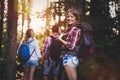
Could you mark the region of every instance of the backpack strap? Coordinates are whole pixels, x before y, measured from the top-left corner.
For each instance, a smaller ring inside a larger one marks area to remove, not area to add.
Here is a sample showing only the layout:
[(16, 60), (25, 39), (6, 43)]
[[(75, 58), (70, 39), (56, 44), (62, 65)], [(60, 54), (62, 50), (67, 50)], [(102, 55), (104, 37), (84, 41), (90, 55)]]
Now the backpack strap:
[(29, 43), (27, 43), (28, 45), (34, 41), (34, 39), (31, 40), (27, 42)]
[[(50, 64), (50, 58), (49, 60), (50, 54), (46, 54), (48, 55), (47, 59), (48, 57), (48, 67)], [(55, 39), (55, 37), (54, 36), (50, 36), (52, 39), (52, 43), (50, 44), (52, 44)], [(50, 46), (51, 46), (52, 45), (50, 45)]]
[(51, 40), (55, 40), (55, 37), (53, 36), (49, 36), (53, 39)]
[[(29, 44), (33, 42), (35, 40), (33, 39), (28, 42), (28, 47), (29, 45)], [(35, 50), (35, 47), (31, 54), (29, 58), (30, 60), (30, 58), (33, 54)]]
[(30, 60), (30, 58), (34, 52), (36, 50), (34, 49), (31, 54), (29, 58)]

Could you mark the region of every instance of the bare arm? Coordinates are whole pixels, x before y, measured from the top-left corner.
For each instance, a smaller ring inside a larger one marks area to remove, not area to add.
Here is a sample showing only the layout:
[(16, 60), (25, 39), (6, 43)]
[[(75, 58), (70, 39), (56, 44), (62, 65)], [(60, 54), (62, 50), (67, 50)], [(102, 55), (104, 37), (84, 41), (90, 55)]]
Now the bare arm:
[(62, 37), (66, 34), (63, 33), (62, 32), (58, 38), (58, 40), (60, 40), (65, 46), (67, 43), (67, 41), (63, 40)]

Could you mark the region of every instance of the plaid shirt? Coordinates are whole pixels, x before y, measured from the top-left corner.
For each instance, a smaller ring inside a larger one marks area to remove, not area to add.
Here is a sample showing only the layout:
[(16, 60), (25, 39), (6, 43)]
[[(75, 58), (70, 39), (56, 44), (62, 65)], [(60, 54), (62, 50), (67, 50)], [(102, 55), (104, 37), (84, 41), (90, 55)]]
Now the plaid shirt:
[(81, 32), (81, 30), (80, 29), (76, 27), (72, 27), (71, 29), (66, 32), (67, 36), (66, 40), (67, 42), (67, 43), (66, 47), (70, 49), (68, 50), (74, 50), (80, 38)]
[[(45, 40), (42, 52), (45, 53), (47, 52), (52, 42), (52, 39), (49, 35)], [(60, 36), (56, 33), (55, 33), (51, 36), (56, 37)]]

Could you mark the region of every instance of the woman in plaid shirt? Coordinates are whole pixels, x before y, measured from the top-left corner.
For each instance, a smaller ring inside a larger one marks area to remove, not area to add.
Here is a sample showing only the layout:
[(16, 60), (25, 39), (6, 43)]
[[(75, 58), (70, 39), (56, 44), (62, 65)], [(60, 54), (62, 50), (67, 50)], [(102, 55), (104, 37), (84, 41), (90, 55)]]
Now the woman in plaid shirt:
[[(66, 52), (63, 57), (63, 65), (69, 80), (77, 80), (77, 72), (76, 68), (78, 64), (79, 63), (78, 58), (76, 55), (75, 50), (78, 42), (80, 38), (81, 32), (81, 30), (75, 26), (78, 24), (79, 24), (80, 19), (78, 18), (80, 18), (80, 14), (79, 13), (76, 9), (72, 8), (68, 10), (67, 13), (66, 21), (68, 26), (67, 26), (68, 28), (65, 33), (61, 33), (58, 39), (60, 40), (67, 49), (65, 52)], [(63, 37), (65, 36), (67, 36), (64, 40)]]

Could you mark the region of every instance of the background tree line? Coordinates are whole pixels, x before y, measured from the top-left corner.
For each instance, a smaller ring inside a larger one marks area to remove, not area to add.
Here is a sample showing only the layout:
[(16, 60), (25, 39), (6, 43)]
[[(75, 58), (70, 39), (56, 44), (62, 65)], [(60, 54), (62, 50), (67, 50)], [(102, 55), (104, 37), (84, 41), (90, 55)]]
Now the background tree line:
[[(119, 51), (120, 53), (120, 43), (119, 45), (120, 39), (120, 24), (119, 26), (120, 20), (120, 1), (118, 0), (91, 0), (89, 3), (89, 0), (58, 0), (60, 1), (53, 3), (55, 4), (59, 4), (59, 6), (50, 6), (47, 10), (46, 8), (46, 13), (51, 13), (51, 14), (44, 17), (47, 17), (49, 23), (49, 16), (51, 15), (53, 16), (57, 14), (60, 16), (63, 14), (60, 9), (62, 7), (64, 7), (64, 11), (65, 11), (70, 7), (74, 7), (78, 9), (80, 9), (81, 7), (82, 11), (81, 20), (90, 23), (93, 27), (93, 33), (95, 38), (96, 46), (96, 52), (102, 51), (106, 55), (110, 58), (116, 61), (120, 64), (119, 56), (120, 56)], [(28, 23), (28, 25), (30, 21), (29, 16), (31, 4), (31, 0), (21, 0), (21, 3), (18, 2), (18, 0), (0, 0), (0, 73), (4, 73), (0, 75), (0, 79), (3, 80), (15, 80), (16, 67), (15, 62), (16, 64), (16, 52), (18, 41), (17, 29), (17, 25), (18, 15), (21, 14), (21, 13), (18, 12), (19, 8), (19, 6), (22, 6), (22, 16), (22, 21), (24, 21), (25, 14), (27, 14)], [(115, 3), (115, 11), (116, 15), (115, 17), (111, 17), (110, 14), (110, 9), (109, 5), (113, 5), (114, 1)], [(26, 10), (27, 5), (26, 7), (25, 3), (28, 3), (29, 1), (29, 9)], [(58, 25), (59, 24), (65, 24), (64, 21), (59, 21)], [(52, 8), (55, 12), (53, 13), (49, 11), (51, 11)], [(113, 1), (113, 3), (110, 3), (108, 2)], [(29, 25), (28, 26), (29, 28)]]

